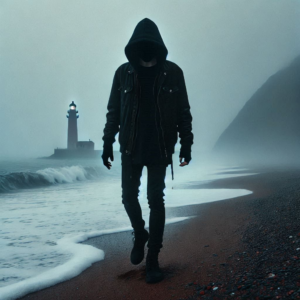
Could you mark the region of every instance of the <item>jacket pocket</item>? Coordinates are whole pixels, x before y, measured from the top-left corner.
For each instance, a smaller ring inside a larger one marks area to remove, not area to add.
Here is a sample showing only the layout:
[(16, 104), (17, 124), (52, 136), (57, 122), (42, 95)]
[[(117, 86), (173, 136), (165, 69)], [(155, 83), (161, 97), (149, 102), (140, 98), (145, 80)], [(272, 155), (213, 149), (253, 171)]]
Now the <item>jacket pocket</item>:
[(172, 94), (178, 92), (179, 90), (178, 86), (165, 86), (161, 89), (163, 89), (163, 91), (169, 94)]
[(133, 89), (133, 87), (131, 86), (126, 87), (124, 86), (120, 86), (118, 89), (119, 91), (124, 93), (125, 94), (126, 94), (132, 91)]
[(121, 88), (120, 86), (121, 96), (121, 101), (122, 107), (124, 107), (128, 105), (129, 105), (130, 99), (132, 98), (133, 90), (133, 86), (122, 86)]
[(127, 86), (129, 87), (124, 87), (124, 92), (125, 94), (130, 93), (133, 89), (133, 87), (131, 86)]

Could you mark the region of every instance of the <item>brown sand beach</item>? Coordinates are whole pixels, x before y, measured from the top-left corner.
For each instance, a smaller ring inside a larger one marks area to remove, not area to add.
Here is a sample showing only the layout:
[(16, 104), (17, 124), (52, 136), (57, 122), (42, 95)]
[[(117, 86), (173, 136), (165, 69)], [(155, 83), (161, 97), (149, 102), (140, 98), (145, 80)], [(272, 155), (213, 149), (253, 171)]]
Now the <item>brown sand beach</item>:
[(202, 185), (193, 182), (192, 188), (239, 188), (251, 190), (252, 194), (227, 200), (167, 209), (167, 217), (196, 216), (184, 221), (166, 225), (164, 236), (164, 244), (159, 257), (160, 265), (165, 275), (165, 280), (155, 284), (146, 284), (145, 279), (145, 259), (138, 267), (131, 264), (129, 258), (133, 242), (131, 231), (106, 235), (90, 239), (84, 243), (103, 249), (105, 253), (105, 259), (94, 264), (78, 276), (70, 280), (28, 295), (20, 299), (33, 300), (42, 300), (117, 299), (143, 300), (152, 299), (284, 299), (300, 299), (300, 188), (300, 168), (287, 169), (281, 168), (251, 169), (259, 174), (218, 180)]

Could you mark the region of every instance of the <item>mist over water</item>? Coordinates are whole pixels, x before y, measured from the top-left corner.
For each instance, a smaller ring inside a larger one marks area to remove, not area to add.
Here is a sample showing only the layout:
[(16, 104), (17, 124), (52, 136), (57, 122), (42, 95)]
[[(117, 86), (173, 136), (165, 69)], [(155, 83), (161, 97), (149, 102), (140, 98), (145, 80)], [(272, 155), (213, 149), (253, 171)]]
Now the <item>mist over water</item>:
[[(118, 66), (127, 61), (124, 53), (124, 49), (136, 25), (141, 19), (148, 17), (156, 23), (169, 51), (168, 59), (178, 64), (184, 72), (187, 89), (193, 117), (193, 131), (195, 138), (194, 151), (210, 151), (219, 137), (254, 93), (270, 76), (289, 64), (300, 52), (300, 1), (247, 0), (179, 1), (131, 1), (129, 6), (125, 1), (106, 2), (89, 0), (84, 2), (67, 0), (40, 1), (34, 0), (25, 1), (11, 0), (0, 2), (0, 34), (1, 38), (0, 73), (0, 128), (6, 128), (0, 131), (0, 158), (9, 157), (38, 157), (51, 155), (56, 147), (65, 148), (67, 143), (67, 125), (66, 112), (71, 101), (75, 101), (79, 112), (78, 126), (79, 140), (91, 140), (95, 142), (95, 149), (102, 149), (102, 138), (107, 108), (107, 104), (114, 73)], [(113, 150), (118, 151), (120, 146), (115, 142)], [(175, 148), (179, 150), (179, 143)]]

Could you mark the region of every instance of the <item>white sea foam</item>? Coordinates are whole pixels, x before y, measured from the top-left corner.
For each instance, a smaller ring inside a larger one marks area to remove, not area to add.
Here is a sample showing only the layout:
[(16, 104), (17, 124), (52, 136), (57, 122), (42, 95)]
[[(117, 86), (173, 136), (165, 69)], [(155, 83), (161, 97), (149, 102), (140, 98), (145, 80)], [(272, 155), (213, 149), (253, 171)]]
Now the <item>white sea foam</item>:
[[(92, 232), (74, 236), (66, 236), (58, 241), (56, 246), (60, 252), (71, 254), (73, 256), (67, 262), (61, 265), (35, 276), (5, 287), (0, 288), (0, 300), (12, 300), (25, 295), (70, 279), (76, 276), (96, 262), (104, 259), (105, 255), (104, 251), (96, 248), (89, 245), (81, 244), (80, 243), (90, 238), (112, 233), (132, 230), (131, 226), (130, 227), (120, 228)], [(178, 217), (165, 220), (167, 224), (178, 222), (185, 220), (192, 217)]]
[(209, 189), (167, 189), (165, 192), (166, 197), (174, 199), (170, 203), (166, 204), (166, 207), (177, 207), (205, 203), (223, 200), (244, 196), (251, 194), (253, 192), (248, 190), (242, 189), (213, 189), (215, 190)]

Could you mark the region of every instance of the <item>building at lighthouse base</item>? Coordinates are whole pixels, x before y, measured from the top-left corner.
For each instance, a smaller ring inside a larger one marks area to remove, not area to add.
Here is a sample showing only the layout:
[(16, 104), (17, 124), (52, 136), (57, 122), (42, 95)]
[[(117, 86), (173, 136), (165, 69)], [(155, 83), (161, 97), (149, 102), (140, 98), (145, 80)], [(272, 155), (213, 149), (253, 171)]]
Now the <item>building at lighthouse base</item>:
[(90, 141), (80, 141), (76, 143), (76, 148), (72, 149), (54, 149), (54, 154), (49, 157), (51, 158), (73, 159), (76, 158), (100, 158), (102, 154), (102, 150), (94, 150), (94, 142)]

